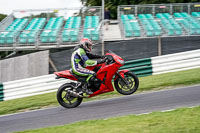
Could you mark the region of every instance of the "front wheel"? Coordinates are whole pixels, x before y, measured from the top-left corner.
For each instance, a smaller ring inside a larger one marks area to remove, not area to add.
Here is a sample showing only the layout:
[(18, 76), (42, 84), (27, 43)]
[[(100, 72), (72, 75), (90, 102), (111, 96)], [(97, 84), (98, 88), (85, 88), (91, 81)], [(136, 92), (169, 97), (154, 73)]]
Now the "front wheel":
[[(129, 72), (124, 73), (124, 80), (120, 77), (118, 75), (118, 77), (114, 82), (115, 88), (120, 94), (127, 95), (133, 94), (137, 89), (139, 86), (139, 80), (137, 76), (133, 73), (129, 71)], [(126, 83), (124, 82), (125, 79)]]
[(81, 103), (83, 98), (79, 97), (75, 97), (71, 95), (70, 95), (68, 90), (72, 90), (73, 92), (74, 86), (72, 83), (67, 83), (63, 85), (58, 89), (57, 94), (57, 100), (61, 106), (62, 106), (66, 108), (74, 108), (80, 105)]

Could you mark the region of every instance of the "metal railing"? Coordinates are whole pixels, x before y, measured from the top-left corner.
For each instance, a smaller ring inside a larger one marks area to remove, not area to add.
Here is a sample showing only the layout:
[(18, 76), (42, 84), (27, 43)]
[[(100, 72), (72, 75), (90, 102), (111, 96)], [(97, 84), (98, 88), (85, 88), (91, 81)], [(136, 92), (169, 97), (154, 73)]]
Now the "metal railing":
[(2, 30), (6, 30), (4, 29), (9, 26), (13, 21), (14, 20), (13, 13), (12, 13), (9, 15), (0, 22), (0, 31)]
[(155, 4), (137, 5), (122, 5), (118, 6), (118, 20), (119, 20), (121, 15), (132, 14), (134, 14), (136, 16), (139, 14), (152, 14), (154, 16), (158, 13), (170, 13), (171, 15), (176, 12), (188, 12), (186, 13), (191, 14), (191, 12), (200, 12), (200, 3), (173, 3), (169, 4)]

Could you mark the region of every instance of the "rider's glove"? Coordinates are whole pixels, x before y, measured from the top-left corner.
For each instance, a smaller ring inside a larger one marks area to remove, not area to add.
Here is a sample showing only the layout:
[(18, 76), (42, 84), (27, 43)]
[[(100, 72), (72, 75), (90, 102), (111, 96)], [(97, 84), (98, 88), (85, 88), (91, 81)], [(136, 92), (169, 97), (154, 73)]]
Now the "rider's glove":
[(108, 58), (104, 58), (104, 59), (99, 60), (98, 59), (97, 64), (101, 64), (107, 61), (105, 60)]
[(108, 58), (104, 55), (101, 56), (102, 59), (106, 58)]

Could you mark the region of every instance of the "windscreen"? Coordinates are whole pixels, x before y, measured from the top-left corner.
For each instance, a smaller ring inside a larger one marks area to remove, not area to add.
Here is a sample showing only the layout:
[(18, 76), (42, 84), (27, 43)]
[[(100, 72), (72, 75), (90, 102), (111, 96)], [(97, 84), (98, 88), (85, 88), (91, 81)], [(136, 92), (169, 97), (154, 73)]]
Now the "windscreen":
[(107, 52), (118, 56), (117, 54), (110, 50)]

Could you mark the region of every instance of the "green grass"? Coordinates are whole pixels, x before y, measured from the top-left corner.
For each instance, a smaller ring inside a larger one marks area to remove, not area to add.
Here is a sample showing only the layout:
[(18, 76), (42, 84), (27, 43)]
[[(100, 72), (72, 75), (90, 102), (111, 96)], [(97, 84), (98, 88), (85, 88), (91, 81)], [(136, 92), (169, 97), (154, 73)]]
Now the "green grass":
[(78, 133), (82, 132), (87, 133), (199, 133), (200, 131), (200, 107), (196, 107), (194, 108), (183, 108), (168, 112), (154, 112), (149, 114), (141, 115), (131, 115), (106, 119), (92, 120), (79, 122), (62, 126), (52, 127), (34, 130), (19, 132), (17, 133)]
[[(196, 69), (194, 69), (185, 71), (175, 72), (164, 74), (157, 75), (139, 78), (140, 82), (140, 85), (138, 90), (137, 93), (144, 91), (155, 90), (165, 89), (170, 88), (184, 86), (189, 85), (200, 84), (200, 68)], [(51, 106), (58, 106), (58, 104), (56, 98), (56, 93), (49, 93), (51, 94), (46, 94), (18, 99), (0, 102), (0, 115), (8, 114), (18, 112), (43, 108)], [(104, 94), (91, 98), (83, 100), (86, 101), (97, 99), (103, 99), (107, 98), (112, 97), (122, 96), (115, 91), (113, 92)]]
[(162, 89), (171, 86), (183, 86), (196, 84), (200, 84), (200, 68), (196, 69), (188, 70), (184, 71), (174, 72), (163, 74), (151, 76), (149, 76), (141, 78), (140, 79), (141, 86), (140, 87), (140, 91), (151, 90), (152, 88), (157, 89)]

